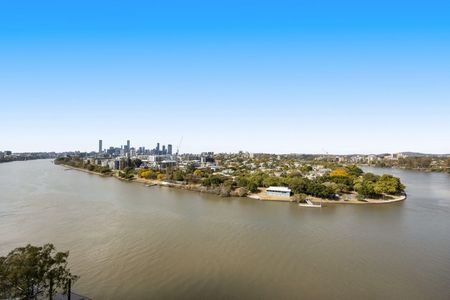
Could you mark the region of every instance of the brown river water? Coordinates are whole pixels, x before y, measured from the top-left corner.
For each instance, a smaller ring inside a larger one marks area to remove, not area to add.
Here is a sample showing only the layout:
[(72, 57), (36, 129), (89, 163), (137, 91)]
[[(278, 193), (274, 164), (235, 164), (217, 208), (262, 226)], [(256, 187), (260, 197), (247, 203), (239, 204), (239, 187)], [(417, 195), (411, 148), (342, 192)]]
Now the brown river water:
[(0, 163), (0, 255), (5, 255), (13, 248), (28, 244), (54, 243), (58, 250), (70, 250), (70, 263), (72, 271), (81, 277), (72, 290), (95, 299), (450, 299), (450, 175), (386, 169), (365, 169), (378, 173), (392, 173), (400, 177), (407, 186), (408, 199), (404, 202), (384, 205), (337, 205), (324, 208), (301, 208), (294, 204), (265, 202), (250, 199), (226, 198), (161, 187), (151, 187), (88, 174), (54, 165), (48, 160)]

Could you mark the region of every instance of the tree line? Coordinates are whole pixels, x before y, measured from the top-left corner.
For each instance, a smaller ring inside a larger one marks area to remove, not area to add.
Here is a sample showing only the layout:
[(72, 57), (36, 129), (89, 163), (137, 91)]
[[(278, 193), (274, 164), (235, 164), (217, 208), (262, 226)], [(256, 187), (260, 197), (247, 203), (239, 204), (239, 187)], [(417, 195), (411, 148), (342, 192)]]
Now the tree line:
[(143, 169), (138, 172), (138, 176), (143, 178), (161, 180), (171, 180), (188, 184), (199, 184), (206, 187), (216, 189), (222, 194), (230, 194), (237, 189), (239, 189), (239, 194), (256, 193), (259, 188), (266, 188), (270, 186), (282, 186), (290, 188), (294, 194), (303, 194), (322, 198), (335, 199), (339, 194), (346, 193), (357, 192), (360, 198), (380, 198), (386, 195), (398, 195), (404, 193), (405, 186), (401, 182), (399, 178), (386, 174), (381, 176), (370, 173), (365, 173), (358, 167), (354, 165), (342, 167), (335, 167), (335, 169), (325, 175), (310, 179), (303, 174), (310, 171), (310, 168), (303, 168), (304, 172), (300, 172), (285, 173), (280, 176), (276, 176), (263, 172), (256, 172), (252, 173), (241, 170), (238, 176), (226, 176), (214, 173), (211, 169), (197, 169), (189, 168), (185, 170), (167, 170), (163, 173), (149, 169)]

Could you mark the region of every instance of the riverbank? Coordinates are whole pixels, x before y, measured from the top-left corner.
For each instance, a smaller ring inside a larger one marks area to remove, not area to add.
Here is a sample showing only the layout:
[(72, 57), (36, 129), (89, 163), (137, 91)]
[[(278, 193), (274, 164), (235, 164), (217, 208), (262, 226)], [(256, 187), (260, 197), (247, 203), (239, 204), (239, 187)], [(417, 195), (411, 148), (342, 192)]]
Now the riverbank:
[[(81, 171), (89, 174), (98, 175), (104, 177), (113, 177), (122, 181), (133, 182), (146, 185), (150, 187), (154, 186), (174, 188), (189, 191), (204, 193), (220, 195), (220, 189), (216, 188), (214, 189), (208, 188), (199, 184), (184, 184), (150, 179), (140, 178), (138, 177), (131, 180), (119, 177), (117, 171), (109, 174), (105, 174), (71, 166), (62, 164), (59, 165), (69, 169)], [(314, 204), (354, 204), (359, 205), (366, 204), (387, 204), (401, 202), (407, 199), (406, 193), (405, 195), (393, 196), (389, 194), (390, 199), (373, 199), (367, 198), (362, 200), (358, 200), (355, 194), (350, 194), (340, 199), (323, 199), (311, 196), (306, 197)], [(289, 197), (282, 197), (269, 195), (266, 193), (264, 188), (259, 188), (257, 193), (251, 193), (244, 196), (245, 198), (263, 201), (286, 202), (297, 202), (293, 196)], [(238, 195), (232, 194), (228, 195), (239, 197)]]
[(391, 199), (376, 199), (366, 198), (362, 200), (357, 200), (359, 199), (353, 198), (349, 199), (343, 198), (337, 200), (327, 199), (322, 199), (315, 197), (308, 197), (309, 201), (310, 199), (313, 204), (352, 204), (360, 205), (363, 204), (387, 204), (405, 201), (407, 199), (407, 195), (405, 194), (406, 195), (392, 196), (390, 194)]
[(118, 172), (113, 172), (108, 174), (104, 174), (97, 172), (71, 166), (62, 164), (58, 165), (68, 169), (73, 170), (79, 171), (94, 175), (98, 175), (104, 177), (113, 177), (117, 179), (122, 181), (143, 184), (150, 187), (153, 186), (174, 188), (203, 193), (218, 194), (218, 189), (209, 189), (199, 184), (183, 184), (157, 180), (148, 179), (136, 177), (137, 178), (129, 179), (121, 178), (118, 174)]
[(29, 157), (17, 157), (19, 158), (9, 159), (0, 159), (0, 164), (3, 163), (9, 163), (14, 162), (27, 161), (38, 160), (51, 159), (48, 157), (35, 157), (37, 158)]
[[(362, 200), (357, 200), (357, 193), (353, 193), (344, 195), (339, 199), (325, 199), (312, 196), (305, 197), (310, 200), (314, 204), (352, 204), (359, 204), (357, 205), (366, 204), (386, 204), (398, 202), (401, 202), (407, 199), (407, 195), (385, 195), (391, 199), (376, 199), (366, 198)], [(259, 188), (259, 192), (257, 193), (250, 194), (246, 197), (250, 198), (263, 201), (288, 202), (297, 202), (294, 196), (286, 197), (267, 195), (264, 188)]]
[(98, 175), (104, 177), (117, 177), (112, 174), (104, 174), (97, 172), (91, 171), (86, 169), (74, 167), (72, 166), (60, 164), (60, 166), (67, 168), (66, 171), (69, 170), (75, 170), (84, 172), (89, 174)]
[(395, 169), (402, 170), (419, 172), (428, 173), (439, 173), (450, 174), (450, 168), (446, 167), (447, 168), (440, 168), (430, 167), (426, 168), (416, 167), (416, 168), (401, 166), (378, 165), (374, 164), (360, 164), (357, 166), (364, 167), (382, 168), (389, 169)]

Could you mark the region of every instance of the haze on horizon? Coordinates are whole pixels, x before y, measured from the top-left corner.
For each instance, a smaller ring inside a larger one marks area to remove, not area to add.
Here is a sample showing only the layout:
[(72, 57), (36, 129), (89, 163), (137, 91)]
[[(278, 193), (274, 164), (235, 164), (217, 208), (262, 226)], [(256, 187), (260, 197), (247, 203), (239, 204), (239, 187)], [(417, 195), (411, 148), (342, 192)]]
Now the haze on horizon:
[(176, 145), (184, 137), (181, 152), (213, 151), (218, 152), (323, 153), (340, 154), (398, 152), (450, 153), (450, 19), (450, 1), (280, 1), (176, 1), (153, 3), (142, 1), (3, 1), (0, 7), (0, 150), (25, 151), (95, 151), (100, 138), (105, 147), (123, 145), (129, 138), (133, 146), (153, 147), (158, 142)]

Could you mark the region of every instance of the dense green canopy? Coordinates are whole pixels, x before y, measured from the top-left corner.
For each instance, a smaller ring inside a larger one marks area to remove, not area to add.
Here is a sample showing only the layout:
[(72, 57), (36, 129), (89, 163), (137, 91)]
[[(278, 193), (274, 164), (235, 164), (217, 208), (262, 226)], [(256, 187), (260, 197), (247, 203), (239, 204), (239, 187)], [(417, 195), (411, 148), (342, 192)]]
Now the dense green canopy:
[(57, 252), (52, 244), (47, 244), (41, 247), (29, 245), (25, 247), (20, 247), (13, 250), (5, 257), (0, 257), (0, 299), (35, 299), (38, 297), (53, 295), (56, 290), (65, 290), (69, 281), (75, 281), (78, 277), (72, 274), (67, 266), (68, 252)]

